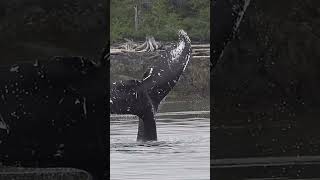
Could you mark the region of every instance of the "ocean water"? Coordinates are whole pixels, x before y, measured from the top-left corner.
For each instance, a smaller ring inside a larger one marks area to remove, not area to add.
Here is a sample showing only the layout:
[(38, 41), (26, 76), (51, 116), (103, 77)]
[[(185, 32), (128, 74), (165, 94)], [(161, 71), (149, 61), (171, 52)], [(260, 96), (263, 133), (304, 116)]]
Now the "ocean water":
[(111, 115), (110, 148), (111, 146), (110, 175), (112, 180), (142, 180), (146, 179), (187, 180), (206, 180), (210, 179), (210, 119), (209, 107), (208, 103), (199, 101), (176, 101), (174, 102), (167, 102), (161, 106), (160, 111), (156, 116), (158, 136), (158, 141), (150, 142), (136, 142), (136, 138), (138, 125), (138, 117), (129, 115)]

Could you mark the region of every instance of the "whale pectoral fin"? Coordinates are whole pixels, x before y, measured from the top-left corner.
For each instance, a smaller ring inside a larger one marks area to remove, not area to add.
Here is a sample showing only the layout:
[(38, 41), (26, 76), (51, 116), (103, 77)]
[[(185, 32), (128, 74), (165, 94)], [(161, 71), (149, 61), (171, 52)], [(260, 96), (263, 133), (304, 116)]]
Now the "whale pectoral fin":
[(154, 116), (154, 114), (152, 108), (148, 109), (145, 113), (145, 114), (138, 116), (139, 118), (138, 132), (137, 137), (137, 141), (153, 141), (157, 140), (157, 136), (156, 123)]
[(143, 89), (147, 91), (153, 103), (153, 107), (157, 110), (160, 103), (169, 93), (177, 83), (187, 66), (191, 56), (192, 51), (190, 38), (188, 36), (185, 31), (181, 30), (178, 32), (179, 40), (175, 48), (173, 46), (171, 50), (161, 54), (160, 58), (145, 72), (143, 77), (142, 82)]

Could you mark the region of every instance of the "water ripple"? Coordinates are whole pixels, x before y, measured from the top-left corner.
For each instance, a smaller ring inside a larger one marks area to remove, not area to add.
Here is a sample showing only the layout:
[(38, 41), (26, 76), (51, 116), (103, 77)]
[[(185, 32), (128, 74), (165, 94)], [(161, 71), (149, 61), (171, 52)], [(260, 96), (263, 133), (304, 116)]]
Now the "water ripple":
[(178, 111), (176, 112), (161, 112), (156, 115), (157, 123), (158, 137), (159, 141), (141, 142), (136, 141), (138, 122), (138, 117), (130, 115), (111, 115), (111, 137), (110, 141), (111, 153), (111, 179), (167, 179), (172, 180), (187, 179), (209, 179), (210, 162), (209, 157), (210, 128), (209, 111)]

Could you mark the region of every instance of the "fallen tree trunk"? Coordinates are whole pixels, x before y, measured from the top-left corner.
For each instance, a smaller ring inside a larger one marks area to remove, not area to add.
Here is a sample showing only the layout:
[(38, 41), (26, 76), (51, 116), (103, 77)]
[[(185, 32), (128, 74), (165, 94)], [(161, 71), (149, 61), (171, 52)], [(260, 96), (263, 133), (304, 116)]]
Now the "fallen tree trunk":
[(210, 52), (193, 52), (192, 54), (193, 56), (200, 55), (210, 55)]
[(210, 56), (192, 56), (193, 59), (201, 59), (210, 58)]
[(192, 49), (192, 51), (196, 52), (197, 51), (201, 51), (210, 52), (210, 49), (208, 48), (204, 48), (206, 49)]
[(210, 44), (195, 44), (190, 46), (193, 48), (210, 48)]

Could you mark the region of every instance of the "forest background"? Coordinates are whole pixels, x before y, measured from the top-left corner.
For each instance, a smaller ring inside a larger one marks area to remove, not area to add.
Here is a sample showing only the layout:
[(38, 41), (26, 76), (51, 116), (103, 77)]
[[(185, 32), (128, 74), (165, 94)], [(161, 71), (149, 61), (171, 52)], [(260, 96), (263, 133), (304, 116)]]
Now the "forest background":
[(111, 0), (111, 22), (110, 26), (111, 32), (111, 43), (121, 40), (124, 38), (130, 38), (138, 40), (143, 40), (148, 35), (155, 36), (156, 40), (167, 41), (171, 41), (175, 39), (177, 29), (184, 29), (193, 41), (209, 42), (210, 38), (210, 11), (209, 0), (130, 0)]

